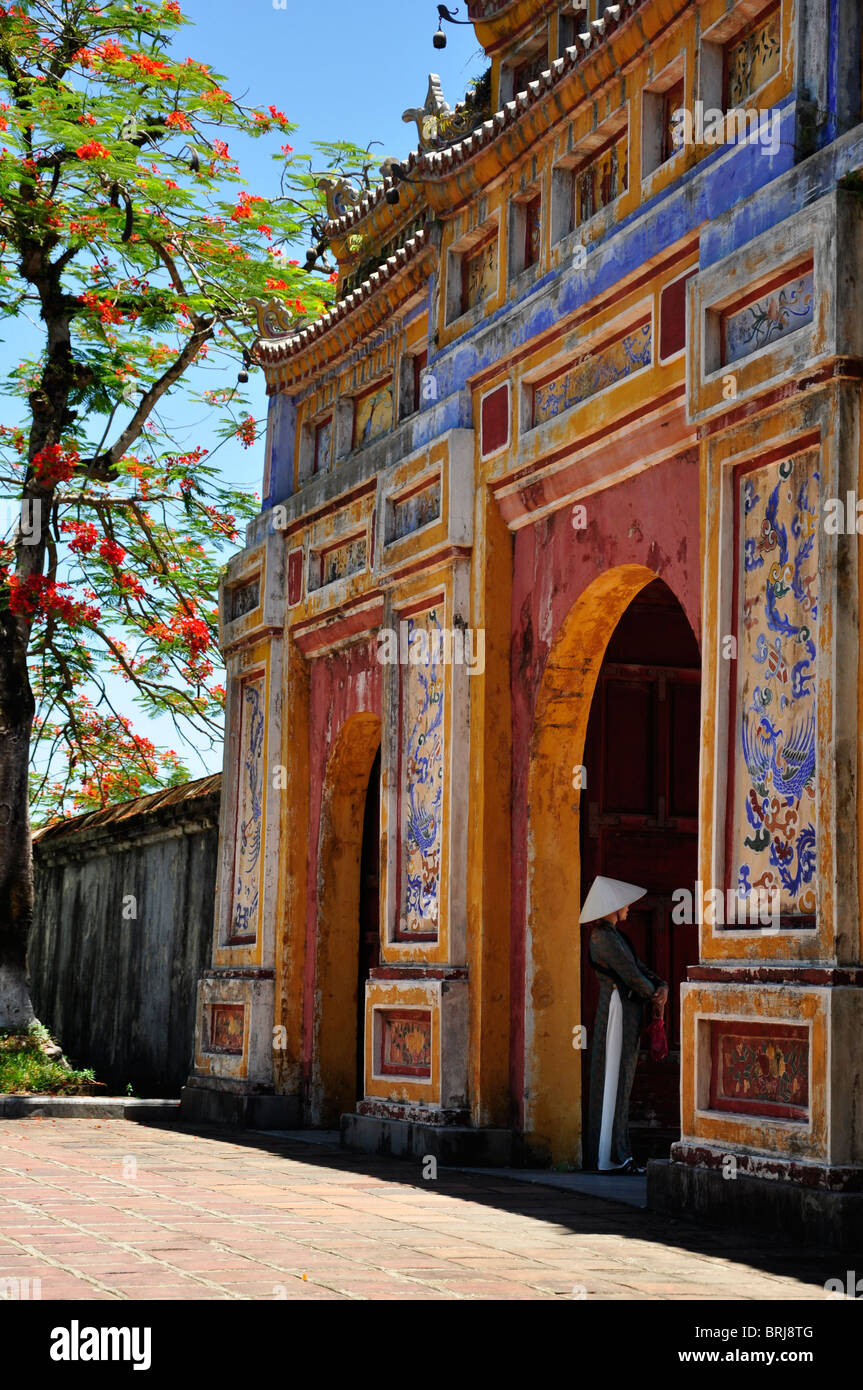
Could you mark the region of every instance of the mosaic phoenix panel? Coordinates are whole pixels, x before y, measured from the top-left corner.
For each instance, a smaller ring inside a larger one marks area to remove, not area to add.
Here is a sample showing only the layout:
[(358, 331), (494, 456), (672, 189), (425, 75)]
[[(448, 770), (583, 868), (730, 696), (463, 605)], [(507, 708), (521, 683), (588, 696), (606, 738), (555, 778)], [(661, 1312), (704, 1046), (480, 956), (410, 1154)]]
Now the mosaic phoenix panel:
[(722, 317), (723, 363), (729, 364), (771, 343), (776, 342), (812, 322), (814, 313), (814, 288), (813, 271), (810, 267), (805, 273), (770, 291), (751, 303)]
[(734, 821), (732, 871), (738, 895), (748, 897), (753, 888), (779, 893), (780, 914), (797, 926), (814, 926), (817, 833), (816, 794), (819, 473), (817, 453), (806, 453), (758, 468), (738, 476), (738, 563), (742, 568), (738, 584), (738, 686), (735, 719)]

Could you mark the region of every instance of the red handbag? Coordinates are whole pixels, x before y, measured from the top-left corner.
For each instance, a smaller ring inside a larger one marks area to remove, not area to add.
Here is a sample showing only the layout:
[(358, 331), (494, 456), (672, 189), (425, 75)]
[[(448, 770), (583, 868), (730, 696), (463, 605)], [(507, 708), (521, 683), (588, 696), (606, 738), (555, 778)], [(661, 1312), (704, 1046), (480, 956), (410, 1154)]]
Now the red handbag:
[(647, 1029), (651, 1061), (658, 1062), (664, 1060), (668, 1055), (669, 1050), (663, 1014), (652, 1019)]

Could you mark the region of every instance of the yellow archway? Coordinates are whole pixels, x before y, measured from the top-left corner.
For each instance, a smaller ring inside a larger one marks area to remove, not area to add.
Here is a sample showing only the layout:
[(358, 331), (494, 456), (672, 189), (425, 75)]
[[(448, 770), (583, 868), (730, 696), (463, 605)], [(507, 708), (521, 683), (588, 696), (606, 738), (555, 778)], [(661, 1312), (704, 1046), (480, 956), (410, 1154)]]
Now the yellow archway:
[(527, 911), (525, 1005), (525, 1110), (524, 1133), (527, 1161), (581, 1163), (581, 1052), (573, 1045), (574, 1031), (584, 1023), (581, 1017), (579, 914), (583, 892), (580, 880), (580, 791), (575, 786), (575, 769), (581, 767), (592, 699), (607, 645), (622, 614), (639, 592), (658, 577), (654, 571), (636, 563), (613, 568), (597, 577), (572, 606), (549, 653), (538, 696), (532, 736), (528, 784)]
[(317, 1127), (337, 1127), (340, 1114), (355, 1108), (360, 879), (364, 809), (369, 777), (381, 739), (381, 724), (378, 716), (364, 711), (350, 716), (339, 731), (329, 760), (323, 794), (318, 865), (318, 910), (315, 955), (313, 1062), (308, 1101), (308, 1124)]

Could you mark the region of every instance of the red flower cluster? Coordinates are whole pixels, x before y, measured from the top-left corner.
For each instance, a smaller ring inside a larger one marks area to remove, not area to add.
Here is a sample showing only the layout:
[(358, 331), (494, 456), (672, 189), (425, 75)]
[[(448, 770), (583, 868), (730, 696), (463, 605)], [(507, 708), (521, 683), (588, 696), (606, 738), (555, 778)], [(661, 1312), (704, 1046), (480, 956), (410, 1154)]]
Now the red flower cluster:
[(46, 486), (53, 486), (58, 483), (69, 481), (80, 461), (77, 450), (64, 450), (60, 444), (52, 444), (46, 446), (35, 454), (31, 462), (31, 467), (38, 482)]
[(76, 149), (76, 153), (79, 159), (84, 160), (106, 159), (110, 157), (110, 153), (104, 145), (97, 141), (91, 141), (82, 145)]
[(93, 51), (104, 61), (117, 61), (122, 60), (126, 56), (123, 48), (112, 39), (108, 39), (100, 46)]
[(158, 81), (163, 81), (170, 76), (169, 70), (162, 61), (153, 59), (147, 55), (139, 53), (130, 54), (130, 61), (138, 67), (142, 73), (155, 77)]
[(55, 614), (73, 627), (86, 623), (96, 623), (102, 614), (97, 607), (74, 600), (68, 593), (69, 584), (53, 582), (43, 575), (31, 575), (22, 582), (17, 575), (11, 573), (8, 577), (10, 612), (28, 617), (40, 618)]
[(147, 634), (160, 642), (174, 644), (179, 638), (192, 658), (200, 656), (210, 645), (210, 629), (204, 620), (189, 613), (182, 611), (173, 615), (168, 624), (156, 621), (145, 628)]
[(252, 204), (265, 202), (263, 198), (257, 195), (251, 195), (244, 191), (241, 191), (238, 196), (238, 206), (231, 212), (231, 219), (237, 222), (244, 219), (249, 219), (253, 216), (252, 209)]
[(119, 566), (125, 558), (126, 552), (118, 543), (106, 537), (102, 541), (99, 546), (99, 553), (101, 557), (109, 563), (115, 566)]
[(192, 131), (193, 127), (186, 114), (180, 111), (172, 111), (166, 118), (165, 124), (174, 129), (187, 133)]
[(88, 522), (77, 522), (70, 519), (66, 519), (61, 522), (61, 530), (71, 535), (68, 545), (72, 552), (79, 555), (85, 555), (90, 553), (98, 543), (99, 533), (95, 525)]
[(202, 619), (189, 616), (183, 616), (175, 620), (178, 631), (192, 656), (197, 656), (206, 650), (210, 641), (210, 632), (206, 622)]
[(251, 447), (256, 441), (256, 423), (254, 419), (251, 415), (246, 415), (241, 421), (235, 433), (237, 437), (245, 448)]
[(123, 312), (114, 304), (110, 300), (102, 299), (96, 294), (92, 292), (85, 292), (81, 297), (83, 303), (87, 308), (96, 313), (103, 324), (119, 324), (123, 322)]

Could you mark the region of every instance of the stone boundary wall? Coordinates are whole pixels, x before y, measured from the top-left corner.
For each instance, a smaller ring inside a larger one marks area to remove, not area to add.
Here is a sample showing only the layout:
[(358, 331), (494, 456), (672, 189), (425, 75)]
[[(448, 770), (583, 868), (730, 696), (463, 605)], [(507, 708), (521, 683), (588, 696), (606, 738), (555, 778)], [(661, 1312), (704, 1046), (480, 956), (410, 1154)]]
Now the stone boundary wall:
[(122, 1094), (130, 1081), (136, 1096), (177, 1097), (193, 1063), (196, 985), (211, 959), (221, 777), (216, 775), (49, 826), (34, 835), (35, 915), (29, 946), (29, 962), (35, 1010), (76, 1064), (95, 1067), (97, 1078)]

